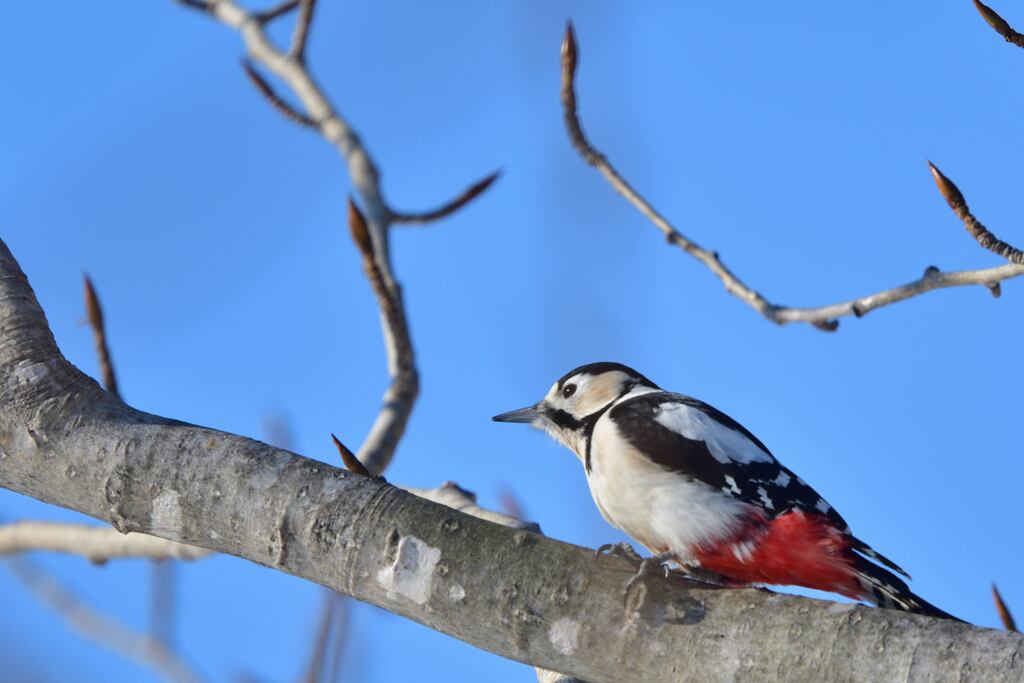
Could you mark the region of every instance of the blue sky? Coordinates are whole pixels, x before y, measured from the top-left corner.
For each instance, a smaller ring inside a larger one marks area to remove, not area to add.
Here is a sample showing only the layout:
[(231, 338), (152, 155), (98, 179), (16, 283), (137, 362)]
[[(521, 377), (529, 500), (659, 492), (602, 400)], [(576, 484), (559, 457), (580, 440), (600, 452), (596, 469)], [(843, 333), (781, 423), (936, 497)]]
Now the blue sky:
[[(576, 460), (537, 432), (489, 422), (490, 415), (535, 401), (562, 372), (587, 361), (617, 360), (634, 366), (664, 386), (702, 398), (741, 421), (844, 514), (857, 534), (912, 572), (918, 593), (964, 619), (995, 626), (988, 582), (997, 581), (1010, 605), (1024, 613), (1018, 485), (1024, 474), (1018, 431), (1023, 282), (1009, 281), (998, 301), (981, 288), (937, 292), (844, 323), (832, 336), (804, 326), (775, 327), (729, 296), (709, 272), (672, 247), (570, 149), (560, 117), (558, 54), (565, 18), (574, 19), (580, 44), (579, 109), (591, 138), (662, 212), (772, 300), (793, 305), (823, 305), (908, 281), (932, 264), (948, 269), (999, 265), (970, 239), (937, 193), (924, 163), (929, 157), (960, 186), (978, 217), (1006, 240), (1022, 245), (1020, 176), (1023, 53), (1007, 45), (981, 21), (969, 3), (836, 3), (359, 2), (321, 1), (308, 53), (316, 76), (377, 157), (387, 198), (400, 210), (429, 209), (497, 167), (504, 175), (484, 197), (443, 224), (397, 230), (392, 241), (422, 372), (423, 393), (388, 478), (419, 487), (454, 479), (494, 507), (507, 489), (551, 536), (591, 547), (623, 538), (600, 520)], [(0, 128), (0, 233), (27, 272), (65, 355), (84, 371), (97, 372), (89, 332), (82, 325), (81, 274), (88, 270), (102, 298), (123, 395), (140, 409), (259, 438), (268, 415), (286, 414), (299, 452), (335, 463), (329, 431), (356, 445), (373, 420), (386, 379), (376, 308), (344, 223), (348, 177), (335, 152), (318, 137), (287, 122), (263, 102), (237, 67), (242, 45), (234, 33), (167, 0), (12, 5), (0, 30), (0, 56), (8, 98)], [(223, 556), (181, 568), (178, 637), (184, 656), (210, 680), (227, 681), (243, 669), (269, 682), (297, 677), (308, 653), (322, 595), (318, 586)], [(367, 606), (352, 609), (344, 680), (529, 680), (529, 670)], [(36, 671), (39, 680), (152, 680), (150, 673), (80, 640), (0, 571), (0, 664)], [(98, 606), (140, 628), (146, 623), (146, 564), (121, 561), (99, 569), (75, 558), (35, 558)], [(73, 514), (0, 491), (0, 518), (77, 519)]]

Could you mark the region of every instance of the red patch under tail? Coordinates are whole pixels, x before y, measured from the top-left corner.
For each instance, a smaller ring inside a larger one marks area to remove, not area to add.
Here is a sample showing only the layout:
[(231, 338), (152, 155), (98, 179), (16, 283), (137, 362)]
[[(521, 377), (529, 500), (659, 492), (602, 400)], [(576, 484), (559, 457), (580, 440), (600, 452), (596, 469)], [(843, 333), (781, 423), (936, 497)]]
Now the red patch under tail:
[(951, 619), (955, 618), (913, 594), (904, 582), (885, 568), (874, 564), (854, 551), (855, 538), (829, 524), (825, 516), (794, 509), (774, 518), (767, 518), (761, 511), (755, 510), (740, 530), (731, 537), (712, 546), (702, 546), (694, 553), (703, 568), (737, 582), (779, 585), (794, 585), (836, 593), (852, 599), (865, 601), (875, 605)]
[(824, 517), (799, 510), (793, 510), (770, 520), (756, 510), (737, 533), (724, 541), (697, 549), (695, 555), (703, 568), (739, 582), (781, 585), (795, 585), (837, 593), (855, 599), (863, 599), (863, 590), (856, 578), (849, 536), (829, 525)]

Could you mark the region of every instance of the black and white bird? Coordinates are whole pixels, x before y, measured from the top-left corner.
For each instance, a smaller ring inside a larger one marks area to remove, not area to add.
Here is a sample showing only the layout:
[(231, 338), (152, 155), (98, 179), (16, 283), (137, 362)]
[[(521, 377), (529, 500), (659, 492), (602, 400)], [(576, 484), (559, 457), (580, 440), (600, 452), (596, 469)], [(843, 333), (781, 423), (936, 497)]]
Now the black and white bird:
[(529, 407), (495, 416), (494, 421), (528, 423), (546, 432), (574, 452), (583, 465), (592, 496), (603, 517), (654, 554), (642, 564), (641, 574), (668, 561), (716, 575), (728, 585), (739, 586), (754, 584), (795, 585), (832, 592), (880, 606), (946, 618), (954, 618), (912, 593), (898, 574), (910, 579), (906, 572), (853, 535), (844, 519), (811, 487), (781, 464), (755, 436), (727, 415), (692, 397), (665, 391), (633, 369), (617, 363), (603, 362), (581, 366), (560, 378), (541, 401)]

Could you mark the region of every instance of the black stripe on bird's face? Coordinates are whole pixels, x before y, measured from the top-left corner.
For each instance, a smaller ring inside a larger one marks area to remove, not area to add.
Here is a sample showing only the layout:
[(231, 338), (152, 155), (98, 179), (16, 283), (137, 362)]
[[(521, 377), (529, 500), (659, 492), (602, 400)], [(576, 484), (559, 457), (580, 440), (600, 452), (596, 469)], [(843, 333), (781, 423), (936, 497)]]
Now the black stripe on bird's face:
[(548, 408), (545, 412), (545, 416), (554, 424), (561, 429), (568, 431), (580, 431), (585, 427), (584, 422), (576, 418), (565, 410)]

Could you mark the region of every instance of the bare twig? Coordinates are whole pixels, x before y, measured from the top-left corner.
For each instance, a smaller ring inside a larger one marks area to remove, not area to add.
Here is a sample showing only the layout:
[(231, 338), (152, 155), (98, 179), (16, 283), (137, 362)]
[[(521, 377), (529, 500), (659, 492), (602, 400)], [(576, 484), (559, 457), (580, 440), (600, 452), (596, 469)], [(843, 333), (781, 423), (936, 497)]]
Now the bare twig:
[(964, 197), (956, 185), (933, 164), (929, 160), (928, 165), (938, 188), (950, 207), (963, 223), (971, 236), (984, 248), (1004, 258), (1010, 262), (1019, 265), (1024, 265), (1024, 252), (1000, 240), (981, 223), (971, 213)]
[(1018, 631), (1015, 621), (1010, 611), (1004, 601), (995, 583), (992, 583), (992, 595), (995, 606), (1001, 622), (1006, 630), (1015, 632)]
[(208, 550), (139, 533), (123, 534), (111, 528), (78, 524), (35, 521), (21, 521), (0, 526), (0, 555), (13, 554), (31, 551), (48, 551), (79, 555), (95, 563), (102, 563), (115, 558), (145, 558), (157, 560), (175, 559), (188, 560), (202, 559), (211, 554)]
[(336, 594), (328, 589), (324, 589), (320, 619), (318, 623), (309, 660), (306, 665), (304, 674), (298, 679), (303, 683), (319, 683), (324, 680), (324, 672), (329, 638), (337, 605), (334, 599)]
[(169, 561), (153, 561), (150, 568), (149, 605), (149, 631), (152, 638), (173, 649), (175, 640), (174, 631), (177, 601), (177, 568), (175, 564)]
[(243, 69), (250, 80), (262, 95), (267, 99), (270, 104), (287, 118), (297, 124), (315, 129), (319, 126), (316, 121), (298, 111), (279, 96), (270, 85), (258, 72), (249, 60), (243, 59), (241, 63)]
[(301, 64), (305, 64), (305, 51), (308, 39), (309, 30), (311, 25), (316, 0), (299, 0), (299, 13), (293, 33), (291, 45), (289, 49), (288, 55)]
[[(727, 291), (751, 307), (768, 320), (780, 324), (803, 322), (825, 331), (834, 331), (839, 327), (837, 318), (845, 316), (860, 317), (873, 310), (935, 289), (975, 284), (983, 285), (997, 293), (1000, 281), (1024, 275), (1024, 269), (1019, 262), (982, 270), (944, 272), (930, 267), (921, 278), (902, 285), (836, 304), (809, 308), (797, 308), (775, 304), (750, 287), (724, 265), (717, 252), (707, 250), (681, 233), (627, 182), (603, 155), (586, 138), (578, 117), (574, 78), (578, 59), (578, 49), (572, 25), (568, 23), (562, 46), (562, 80), (561, 95), (565, 124), (572, 143), (586, 163), (597, 168), (614, 189), (628, 200), (664, 234), (668, 242), (677, 246), (703, 264), (723, 282)], [(1005, 245), (995, 240), (993, 246)], [(987, 248), (981, 237), (975, 237)]]
[(102, 375), (104, 386), (108, 392), (120, 397), (115, 373), (108, 347), (102, 308), (94, 287), (89, 276), (83, 275), (85, 304), (88, 318), (93, 334), (100, 371)]
[(266, 24), (294, 10), (299, 4), (299, 0), (284, 0), (273, 7), (259, 13), (255, 14), (255, 18), (261, 23)]
[[(283, 52), (271, 43), (264, 29), (267, 15), (253, 14), (233, 0), (209, 0), (208, 11), (215, 19), (238, 32), (245, 43), (249, 58), (288, 85), (305, 111), (286, 105), (253, 68), (247, 70), (256, 85), (272, 104), (291, 118), (305, 125), (315, 124), (320, 133), (342, 155), (366, 213), (365, 225), (371, 249), (362, 249), (364, 255), (371, 252), (381, 281), (388, 292), (388, 298), (377, 297), (379, 302), (388, 302), (389, 308), (382, 317), (382, 329), (388, 362), (389, 383), (376, 419), (357, 455), (371, 473), (379, 474), (386, 468), (404, 431), (419, 391), (419, 381), (412, 344), (408, 334), (401, 289), (393, 274), (390, 260), (389, 231), (394, 213), (385, 202), (380, 185), (380, 174), (373, 159), (357, 134), (331, 103), (310, 74), (301, 56), (304, 52), (313, 9), (313, 1), (301, 0), (298, 6), (300, 12), (289, 52)], [(278, 6), (276, 17), (293, 8), (287, 4)]]
[(208, 0), (176, 0), (177, 3), (185, 7), (199, 11), (206, 12), (210, 12), (212, 9), (212, 3)]
[(326, 683), (337, 683), (339, 676), (342, 662), (348, 639), (349, 623), (349, 603), (345, 596), (336, 593), (332, 595), (336, 605), (334, 633), (331, 646), (330, 664), (325, 679)]
[(973, 0), (974, 6), (988, 24), (1008, 42), (1024, 49), (1024, 35), (1015, 30), (997, 13), (989, 7), (977, 0)]
[(391, 213), (391, 219), (394, 223), (415, 224), (422, 224), (435, 221), (453, 214), (489, 188), (500, 175), (500, 171), (496, 171), (469, 187), (459, 196), (442, 206), (430, 211), (418, 213)]
[(80, 635), (145, 667), (149, 668), (167, 680), (179, 683), (197, 683), (203, 679), (163, 643), (156, 639), (135, 631), (95, 610), (69, 590), (33, 564), (20, 558), (7, 563), (16, 578), (42, 603), (57, 613)]

